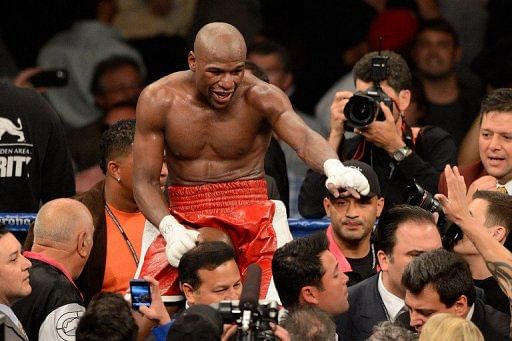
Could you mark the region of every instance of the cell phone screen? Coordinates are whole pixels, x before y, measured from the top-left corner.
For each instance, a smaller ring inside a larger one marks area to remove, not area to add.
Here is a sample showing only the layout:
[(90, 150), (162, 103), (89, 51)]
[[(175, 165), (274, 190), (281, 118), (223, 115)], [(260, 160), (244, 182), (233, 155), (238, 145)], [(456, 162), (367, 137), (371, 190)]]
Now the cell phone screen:
[(132, 307), (134, 310), (138, 310), (140, 306), (151, 306), (151, 296), (150, 285), (147, 281), (139, 279), (134, 279), (130, 281), (130, 285), (131, 297)]

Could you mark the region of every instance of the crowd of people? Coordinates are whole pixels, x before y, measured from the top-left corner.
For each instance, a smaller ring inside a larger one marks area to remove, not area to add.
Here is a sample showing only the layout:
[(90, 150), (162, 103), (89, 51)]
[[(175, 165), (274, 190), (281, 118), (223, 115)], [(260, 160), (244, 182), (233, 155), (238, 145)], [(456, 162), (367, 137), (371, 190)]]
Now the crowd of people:
[[(126, 41), (116, 28), (117, 1), (83, 1), (71, 27), (57, 34), (41, 48), (35, 68), (29, 67), (0, 83), (0, 213), (37, 213), (26, 236), (15, 235), (0, 221), (0, 308), (6, 340), (229, 340), (238, 335), (271, 335), (280, 340), (510, 340), (512, 300), (512, 88), (512, 80), (494, 79), (492, 65), (480, 51), (468, 51), (476, 58), (472, 74), (464, 48), (469, 46), (442, 1), (417, 1), (413, 7), (374, 2), (352, 9), (361, 21), (343, 47), (339, 65), (326, 79), (336, 82), (329, 91), (322, 78), (314, 116), (311, 95), (319, 91), (303, 84), (312, 75), (305, 56), (330, 63), (316, 54), (297, 56), (297, 46), (288, 44), (268, 26), (255, 34), (254, 29), (194, 16), (193, 42), (181, 61), (161, 74), (148, 46), (171, 39)], [(326, 220), (328, 228), (294, 240), (286, 219), (290, 217)], [(50, 68), (67, 69), (67, 84), (59, 87), (34, 85), (34, 76)], [(146, 306), (131, 305), (130, 279), (145, 280), (149, 289)], [(163, 23), (173, 17), (165, 2), (148, 1), (144, 6)], [(245, 8), (247, 16), (276, 7), (259, 0), (259, 6)], [(118, 16), (117, 25), (137, 37), (137, 30), (126, 25), (131, 16)], [(408, 26), (407, 35), (389, 23), (394, 20)], [(197, 1), (198, 16), (207, 2)], [(174, 10), (192, 10), (181, 3)], [(385, 35), (377, 45), (376, 34)]]

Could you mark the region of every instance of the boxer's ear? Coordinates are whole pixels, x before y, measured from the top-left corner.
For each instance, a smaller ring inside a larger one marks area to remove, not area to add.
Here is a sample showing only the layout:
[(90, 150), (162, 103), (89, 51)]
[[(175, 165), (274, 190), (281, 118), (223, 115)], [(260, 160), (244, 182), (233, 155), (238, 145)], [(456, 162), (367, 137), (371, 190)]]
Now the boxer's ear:
[(188, 55), (188, 61), (189, 69), (194, 72), (196, 71), (196, 59), (195, 55), (193, 51), (190, 51)]

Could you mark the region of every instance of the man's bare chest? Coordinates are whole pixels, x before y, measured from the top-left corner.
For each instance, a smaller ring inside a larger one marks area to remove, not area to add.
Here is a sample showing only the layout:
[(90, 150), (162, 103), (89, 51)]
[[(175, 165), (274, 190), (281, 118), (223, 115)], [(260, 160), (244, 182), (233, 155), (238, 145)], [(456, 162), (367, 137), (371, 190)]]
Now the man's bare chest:
[(210, 111), (194, 111), (187, 113), (176, 113), (169, 116), (166, 125), (166, 142), (169, 151), (178, 159), (195, 159), (204, 157), (226, 159), (235, 159), (249, 154), (263, 144), (269, 135), (268, 131), (264, 128), (266, 124), (261, 118), (252, 116), (248, 113), (236, 113), (228, 112), (218, 113)]

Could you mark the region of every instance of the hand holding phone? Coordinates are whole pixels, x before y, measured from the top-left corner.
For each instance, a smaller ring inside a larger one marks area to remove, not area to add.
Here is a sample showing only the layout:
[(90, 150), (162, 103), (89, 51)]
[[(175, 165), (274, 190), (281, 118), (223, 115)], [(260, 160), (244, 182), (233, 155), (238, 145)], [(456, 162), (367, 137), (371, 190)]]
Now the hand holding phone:
[(68, 73), (66, 69), (59, 69), (44, 70), (30, 77), (28, 80), (35, 88), (41, 87), (62, 87), (68, 85)]
[[(139, 315), (143, 316), (148, 320), (156, 322), (160, 325), (168, 324), (171, 320), (171, 319), (162, 299), (158, 283), (153, 277), (149, 276), (144, 276), (145, 283), (149, 284), (150, 290), (151, 300), (148, 307), (144, 304), (139, 305), (139, 310), (137, 311), (141, 314), (134, 314), (134, 317), (137, 319)], [(135, 287), (142, 280), (134, 280)], [(134, 306), (133, 309), (137, 309)], [(133, 291), (132, 296), (133, 298)], [(132, 305), (133, 307), (133, 300)]]
[(131, 301), (133, 310), (139, 310), (140, 306), (150, 306), (152, 302), (151, 295), (150, 283), (148, 281), (141, 279), (132, 279), (130, 281)]

